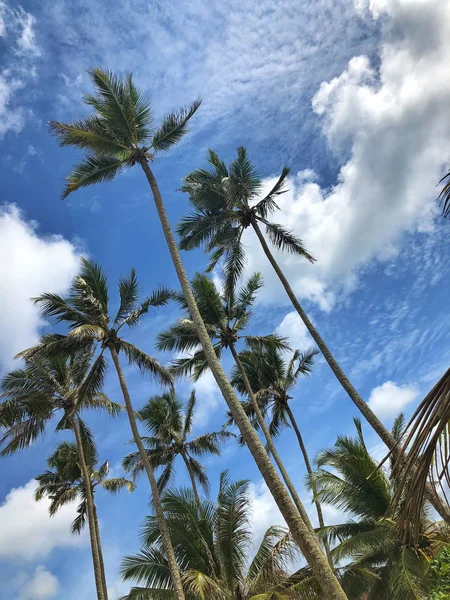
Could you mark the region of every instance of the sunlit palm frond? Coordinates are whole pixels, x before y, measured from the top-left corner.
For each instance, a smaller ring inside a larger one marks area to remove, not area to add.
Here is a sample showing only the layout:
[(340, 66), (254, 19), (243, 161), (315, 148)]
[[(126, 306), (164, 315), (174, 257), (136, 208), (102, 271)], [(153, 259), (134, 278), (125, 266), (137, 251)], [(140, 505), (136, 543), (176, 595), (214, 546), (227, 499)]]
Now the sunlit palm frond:
[(61, 195), (63, 199), (67, 198), (69, 194), (81, 188), (100, 183), (111, 181), (127, 167), (127, 165), (123, 158), (118, 158), (100, 154), (98, 155), (89, 155), (76, 165), (72, 169), (65, 179), (66, 184)]
[(151, 141), (151, 148), (157, 152), (169, 150), (172, 146), (176, 145), (188, 131), (188, 122), (198, 109), (201, 103), (201, 100), (197, 100), (190, 105), (168, 114), (163, 120), (159, 128), (154, 134)]
[(123, 489), (126, 488), (130, 493), (134, 491), (135, 485), (129, 480), (123, 477), (113, 478), (107, 479), (101, 482), (101, 486), (107, 491), (111, 493), (117, 493)]
[(128, 147), (109, 130), (105, 121), (94, 115), (72, 123), (65, 123), (54, 121), (49, 121), (49, 131), (58, 139), (60, 146), (74, 146), (86, 150), (90, 150), (102, 154), (117, 157), (117, 154), (121, 154), (128, 151)]

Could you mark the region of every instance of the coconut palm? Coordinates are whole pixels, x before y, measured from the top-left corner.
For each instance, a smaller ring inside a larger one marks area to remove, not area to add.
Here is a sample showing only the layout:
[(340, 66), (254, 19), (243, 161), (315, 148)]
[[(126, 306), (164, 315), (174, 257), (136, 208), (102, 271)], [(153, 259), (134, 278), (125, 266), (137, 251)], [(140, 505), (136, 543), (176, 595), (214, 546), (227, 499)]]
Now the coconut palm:
[[(217, 502), (203, 500), (199, 505), (190, 489), (170, 491), (162, 498), (177, 557), (182, 573), (182, 578), (186, 596), (193, 599), (224, 600), (292, 600), (296, 597), (287, 584), (289, 564), (296, 558), (297, 552), (290, 535), (284, 528), (272, 526), (266, 531), (252, 561), (247, 561), (252, 544), (251, 509), (247, 481), (230, 482), (227, 473), (222, 473)], [(149, 517), (143, 530), (144, 546), (138, 554), (124, 558), (122, 569), (123, 580), (136, 582), (142, 586), (133, 588), (125, 600), (143, 600), (161, 598), (173, 599), (167, 574), (167, 562), (162, 551), (159, 533), (154, 517)]]
[[(240, 360), (236, 345), (241, 340), (258, 353), (264, 348), (287, 349), (286, 340), (274, 334), (266, 336), (250, 336), (243, 334), (251, 316), (251, 308), (256, 299), (256, 293), (262, 286), (262, 277), (256, 272), (240, 290), (225, 290), (221, 292), (213, 281), (203, 274), (196, 274), (191, 284), (195, 299), (201, 315), (211, 339), (217, 357), (221, 358), (224, 349), (229, 349), (240, 373), (256, 419), (264, 434), (268, 448), (272, 454), (302, 518), (313, 531), (309, 518), (277, 450), (272, 440), (271, 435)], [(184, 298), (181, 294), (177, 299), (186, 313), (171, 326), (157, 336), (156, 347), (162, 351), (175, 351), (192, 354), (187, 357), (177, 359), (172, 363), (171, 370), (175, 375), (191, 375), (195, 382), (209, 367), (203, 349), (199, 348), (200, 341), (186, 305)]]
[(139, 286), (135, 271), (132, 268), (130, 275), (119, 280), (119, 308), (113, 317), (109, 312), (109, 296), (107, 279), (100, 266), (83, 258), (80, 273), (74, 280), (65, 299), (57, 294), (46, 293), (35, 299), (35, 303), (39, 306), (43, 315), (66, 323), (70, 327), (67, 335), (52, 334), (46, 337), (40, 345), (23, 352), (21, 356), (36, 356), (63, 351), (73, 351), (88, 344), (99, 343), (101, 358), (107, 350), (114, 363), (125, 403), (131, 430), (150, 484), (152, 496), (172, 570), (172, 574), (180, 600), (184, 598), (170, 540), (159, 499), (159, 494), (155, 475), (140, 437), (133, 406), (120, 361), (119, 354), (124, 355), (131, 364), (136, 364), (143, 373), (149, 373), (164, 385), (172, 385), (171, 377), (167, 370), (155, 359), (121, 337), (124, 327), (136, 327), (149, 308), (165, 305), (172, 295), (167, 289), (161, 288), (153, 292), (151, 296), (139, 303)]
[[(391, 513), (392, 502), (396, 484), (369, 454), (363, 436), (360, 422), (356, 419), (357, 437), (339, 436), (333, 448), (320, 452), (316, 461), (319, 469), (315, 475), (315, 482), (321, 501), (349, 513), (349, 520), (341, 524), (326, 527), (319, 533), (329, 538), (331, 542), (338, 542), (332, 552), (336, 563), (345, 563), (340, 569), (342, 584), (349, 597), (356, 600), (415, 600), (426, 596), (426, 576), (430, 560), (444, 547), (450, 547), (450, 529), (442, 522), (433, 522), (427, 516), (426, 509), (422, 511), (421, 529), (416, 545), (412, 539), (404, 540), (399, 536), (398, 513)], [(404, 417), (400, 416), (395, 425), (395, 431), (402, 433)]]
[[(203, 246), (207, 253), (212, 253), (208, 269), (213, 269), (222, 258), (223, 268), (228, 288), (232, 287), (242, 274), (246, 263), (246, 255), (242, 240), (245, 230), (250, 227), (254, 231), (268, 260), (284, 288), (290, 300), (339, 382), (357, 407), (390, 450), (398, 455), (399, 449), (390, 433), (353, 386), (299, 302), (266, 240), (261, 228), (263, 226), (270, 244), (277, 250), (287, 252), (299, 258), (314, 262), (313, 258), (300, 239), (293, 232), (269, 219), (278, 209), (277, 198), (287, 191), (286, 182), (290, 171), (286, 166), (272, 189), (266, 194), (262, 195), (262, 181), (248, 158), (245, 148), (239, 147), (237, 157), (228, 168), (211, 149), (207, 159), (209, 169), (199, 169), (188, 175), (182, 188), (188, 194), (193, 210), (178, 226), (177, 231), (181, 237), (180, 248), (188, 250)], [(428, 496), (436, 510), (450, 523), (450, 511), (429, 485)]]
[[(88, 516), (86, 488), (80, 464), (80, 460), (76, 443), (66, 441), (59, 444), (47, 460), (49, 469), (35, 478), (38, 483), (35, 493), (35, 501), (50, 498), (49, 511), (50, 516), (54, 516), (61, 507), (76, 500), (80, 500), (77, 510), (78, 515), (73, 521), (71, 529), (72, 533), (80, 534), (86, 523)], [(96, 469), (94, 468), (98, 462), (98, 455), (92, 438), (88, 437), (83, 444), (84, 454), (89, 471), (91, 493), (94, 498), (96, 488), (101, 487), (111, 493), (116, 493), (126, 487), (131, 493), (135, 488), (132, 482), (123, 477), (117, 478), (108, 478), (109, 470), (109, 463), (105, 462)], [(106, 593), (106, 582), (101, 540), (96, 504), (94, 503), (95, 544), (97, 545), (103, 585)]]
[[(320, 528), (324, 528), (323, 512), (318, 498), (315, 492), (314, 480), (312, 476), (313, 471), (306, 447), (294, 414), (290, 405), (293, 389), (297, 384), (300, 375), (307, 376), (311, 373), (314, 359), (317, 351), (312, 349), (302, 352), (295, 350), (287, 363), (278, 348), (263, 348), (256, 352), (252, 350), (244, 350), (239, 353), (240, 360), (243, 365), (251, 386), (255, 393), (264, 416), (270, 415), (269, 430), (272, 438), (276, 438), (280, 433), (282, 427), (291, 426), (294, 430), (303, 458), (312, 489)], [(232, 374), (232, 383), (241, 394), (246, 395), (246, 387), (239, 369), (234, 368)], [(246, 412), (253, 417), (253, 405), (247, 401), (245, 407)], [(330, 550), (327, 540), (325, 540), (325, 549), (331, 565), (332, 563)], [(258, 427), (257, 421), (254, 426)]]
[(5, 376), (0, 384), (4, 400), (0, 406), (0, 420), (5, 430), (1, 439), (2, 455), (7, 455), (29, 446), (44, 433), (48, 424), (58, 415), (56, 430), (72, 429), (75, 435), (80, 467), (86, 487), (86, 506), (90, 535), (93, 564), (98, 600), (107, 600), (107, 594), (101, 571), (101, 561), (96, 542), (95, 510), (90, 486), (86, 484), (90, 479), (88, 465), (84, 450), (83, 438), (88, 441), (91, 437), (84, 423), (79, 417), (80, 413), (87, 409), (102, 409), (115, 417), (123, 407), (111, 401), (102, 391), (106, 367), (104, 355), (95, 357), (92, 348), (88, 346), (69, 356), (61, 354), (46, 356), (40, 354), (26, 359), (24, 368), (16, 369)]
[[(200, 105), (198, 101), (185, 109), (168, 115), (158, 129), (154, 129), (150, 106), (143, 93), (136, 88), (130, 75), (120, 78), (105, 70), (97, 68), (89, 70), (96, 94), (85, 97), (86, 102), (94, 111), (93, 115), (73, 123), (52, 122), (50, 126), (61, 145), (78, 147), (86, 152), (86, 158), (68, 175), (64, 196), (82, 187), (110, 180), (125, 169), (139, 163), (147, 178), (170, 255), (206, 358), (220, 390), (259, 469), (296, 540), (302, 547), (314, 570), (321, 573), (321, 584), (331, 600), (343, 599), (342, 591), (306, 524), (298, 516), (289, 494), (283, 485), (262, 444), (247, 417), (217, 357), (195, 301), (170, 224), (156, 179), (150, 165), (158, 152), (167, 150), (181, 139), (187, 131), (188, 121)], [(177, 585), (178, 598), (183, 597), (181, 585)]]
[[(211, 433), (206, 433), (192, 439), (188, 439), (193, 426), (195, 416), (196, 394), (194, 389), (190, 395), (186, 407), (173, 391), (153, 396), (144, 407), (136, 413), (150, 437), (142, 437), (143, 442), (147, 449), (147, 454), (152, 464), (156, 467), (160, 466), (164, 467), (163, 471), (158, 480), (158, 487), (161, 494), (174, 476), (175, 462), (178, 456), (183, 460), (189, 476), (196, 501), (200, 502), (197, 483), (201, 485), (205, 492), (209, 492), (209, 481), (205, 467), (196, 458), (209, 455), (220, 455), (220, 443), (232, 436), (231, 432), (223, 430)], [(130, 471), (135, 475), (144, 469), (138, 451), (124, 457), (123, 465), (126, 471)]]

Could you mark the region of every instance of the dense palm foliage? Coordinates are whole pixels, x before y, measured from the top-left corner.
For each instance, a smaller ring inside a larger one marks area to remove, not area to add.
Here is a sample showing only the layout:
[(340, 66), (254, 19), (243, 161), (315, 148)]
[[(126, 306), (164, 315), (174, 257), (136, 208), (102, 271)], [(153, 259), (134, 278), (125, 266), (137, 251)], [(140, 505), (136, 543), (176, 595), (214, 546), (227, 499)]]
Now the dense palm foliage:
[[(355, 420), (358, 437), (339, 436), (334, 447), (323, 451), (317, 457), (318, 472), (314, 475), (318, 494), (322, 501), (348, 513), (350, 518), (346, 523), (325, 527), (320, 534), (327, 536), (332, 543), (337, 543), (333, 550), (335, 561), (343, 565), (340, 570), (343, 586), (349, 598), (355, 600), (414, 600), (425, 597), (429, 562), (442, 548), (450, 547), (450, 530), (446, 524), (428, 519), (426, 506), (422, 509), (420, 533), (415, 546), (413, 539), (403, 539), (398, 529), (396, 512), (392, 512), (392, 501), (397, 481), (389, 477), (371, 456), (366, 446), (359, 421)], [(402, 417), (394, 425), (394, 433), (403, 432)]]
[[(205, 492), (209, 493), (210, 485), (206, 469), (197, 458), (212, 455), (220, 456), (220, 446), (223, 441), (232, 436), (230, 432), (223, 430), (216, 432), (202, 434), (189, 440), (195, 420), (196, 393), (193, 389), (185, 407), (180, 399), (172, 392), (152, 397), (145, 406), (137, 412), (139, 419), (150, 436), (142, 437), (150, 461), (156, 467), (164, 467), (158, 481), (158, 487), (161, 493), (174, 477), (175, 462), (178, 456), (182, 459), (188, 472), (195, 499), (200, 502), (197, 485), (201, 486)], [(134, 476), (144, 468), (138, 451), (125, 456), (123, 463), (125, 470), (131, 471)]]
[[(170, 491), (164, 496), (163, 503), (176, 554), (182, 573), (183, 584), (187, 597), (194, 599), (223, 600), (293, 600), (295, 596), (289, 578), (289, 569), (297, 556), (297, 551), (288, 532), (281, 527), (269, 527), (250, 562), (248, 558), (252, 543), (251, 508), (248, 493), (248, 481), (231, 482), (227, 473), (222, 473), (217, 502), (204, 500), (198, 505), (191, 491), (186, 489)], [(154, 517), (149, 517), (143, 531), (144, 545), (140, 553), (124, 558), (122, 569), (122, 578), (138, 583), (140, 587), (134, 587), (126, 599), (145, 600), (173, 597), (165, 558), (162, 551), (159, 532)]]

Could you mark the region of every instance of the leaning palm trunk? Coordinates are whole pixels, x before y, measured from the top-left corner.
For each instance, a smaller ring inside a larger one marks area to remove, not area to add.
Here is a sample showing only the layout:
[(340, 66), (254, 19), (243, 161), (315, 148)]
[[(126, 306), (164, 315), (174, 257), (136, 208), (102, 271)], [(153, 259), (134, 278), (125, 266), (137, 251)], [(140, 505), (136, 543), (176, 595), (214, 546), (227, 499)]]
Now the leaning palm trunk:
[(94, 521), (96, 533), (96, 539), (100, 566), (103, 585), (104, 592), (106, 600), (108, 596), (107, 591), (106, 577), (103, 556), (101, 540), (100, 531), (97, 512), (96, 506), (94, 501)]
[(295, 504), (303, 520), (314, 535), (314, 531), (308, 515), (302, 503), (278, 452), (274, 443), (268, 427), (263, 416), (244, 367), (234, 346), (234, 344), (230, 344), (230, 349), (236, 364), (241, 374), (246, 391), (254, 410), (257, 421), (262, 430), (267, 443), (267, 446), (277, 465)]
[[(313, 472), (309, 458), (302, 436), (293, 413), (288, 403), (286, 403), (286, 409), (290, 420), (298, 441), (300, 449), (302, 453), (312, 490), (318, 518), (319, 526), (322, 530), (325, 526), (322, 509), (317, 493), (317, 487), (314, 479)], [(334, 566), (333, 560), (329, 544), (326, 538), (323, 543), (328, 560), (331, 566)]]
[(195, 301), (170, 225), (156, 180), (145, 158), (141, 158), (141, 165), (151, 188), (155, 204), (167, 244), (179, 281), (208, 364), (245, 442), (249, 449), (296, 542), (300, 548), (309, 564), (327, 600), (345, 600), (346, 596), (343, 591), (324, 555), (317, 540), (299, 514), (296, 508), (270, 460), (264, 447), (257, 435), (237, 397), (216, 355), (209, 336)]
[(177, 600), (184, 600), (185, 598), (181, 580), (172, 543), (162, 507), (157, 483), (154, 472), (144, 447), (137, 427), (134, 410), (132, 405), (131, 400), (120, 363), (117, 351), (114, 346), (110, 346), (110, 351), (116, 370), (124, 399), (133, 436), (135, 442), (139, 452), (143, 466), (147, 474), (151, 489), (156, 518), (161, 536), (171, 577)]
[[(260, 242), (266, 256), (282, 284), (290, 300), (306, 327), (336, 377), (353, 402), (385, 444), (393, 454), (395, 458), (399, 456), (399, 448), (397, 443), (392, 435), (378, 418), (359, 394), (345, 374), (320, 335), (308, 317), (295, 295), (288, 281), (273, 255), (256, 220), (254, 218), (251, 224)], [(431, 486), (427, 486), (427, 498), (435, 509), (446, 522), (450, 524), (450, 509), (446, 507), (437, 493)]]
[(102, 571), (98, 548), (98, 543), (95, 522), (95, 510), (92, 492), (91, 481), (86, 463), (81, 435), (76, 416), (73, 414), (71, 418), (72, 424), (75, 435), (78, 453), (85, 489), (88, 521), (92, 556), (97, 596), (98, 600), (107, 600), (104, 572), (102, 576)]

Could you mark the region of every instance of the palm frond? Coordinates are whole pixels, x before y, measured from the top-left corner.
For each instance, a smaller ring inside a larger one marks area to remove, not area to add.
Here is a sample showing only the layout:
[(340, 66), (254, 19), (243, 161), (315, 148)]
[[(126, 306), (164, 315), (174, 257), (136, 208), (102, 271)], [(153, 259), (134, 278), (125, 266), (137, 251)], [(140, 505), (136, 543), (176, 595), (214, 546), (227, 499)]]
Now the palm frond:
[(190, 119), (195, 113), (201, 104), (201, 100), (196, 100), (190, 105), (168, 114), (163, 120), (159, 128), (152, 137), (151, 146), (156, 152), (161, 151), (165, 151), (177, 144), (188, 131), (188, 123)]
[(445, 174), (443, 178), (439, 182), (440, 185), (443, 181), (447, 181), (446, 182), (440, 193), (438, 198), (439, 204), (443, 206), (442, 213), (443, 217), (446, 218), (450, 215), (450, 171)]
[(263, 220), (266, 227), (266, 233), (271, 243), (279, 250), (287, 252), (305, 258), (312, 263), (316, 261), (309, 252), (305, 248), (301, 239), (283, 226), (279, 224), (273, 223)]
[(187, 435), (191, 432), (196, 402), (196, 392), (194, 388), (191, 392), (186, 408), (184, 422), (183, 427), (182, 438), (186, 439)]
[(155, 346), (159, 351), (170, 351), (187, 352), (195, 350), (199, 345), (199, 339), (197, 331), (194, 324), (191, 319), (184, 318), (178, 320), (172, 325), (157, 335)]
[(135, 310), (139, 297), (139, 284), (137, 278), (135, 269), (132, 268), (129, 276), (120, 278), (118, 286), (119, 289), (120, 303), (118, 311), (114, 320), (114, 324), (116, 325), (125, 318), (132, 312)]
[(119, 492), (125, 488), (131, 493), (135, 490), (135, 485), (129, 480), (123, 477), (113, 478), (106, 479), (101, 482), (101, 486), (107, 491), (114, 494)]
[(286, 179), (290, 172), (289, 167), (283, 167), (282, 173), (274, 186), (267, 195), (256, 204), (256, 211), (259, 216), (265, 219), (271, 214), (280, 209), (279, 208), (275, 200), (276, 197), (286, 192), (287, 190), (286, 183), (287, 185)]
[(69, 124), (53, 121), (49, 121), (49, 131), (58, 139), (60, 146), (73, 146), (87, 150), (91, 150), (97, 153), (112, 156), (117, 158), (117, 154), (121, 155), (127, 153), (128, 149), (126, 145), (109, 131), (105, 121), (96, 116), (92, 116)]
[(98, 155), (87, 155), (81, 162), (74, 166), (65, 179), (66, 183), (62, 193), (62, 199), (68, 198), (69, 194), (81, 188), (100, 183), (111, 181), (126, 168), (127, 165), (124, 159), (100, 154)]
[(132, 344), (123, 340), (120, 340), (119, 345), (119, 350), (125, 354), (131, 364), (136, 364), (143, 374), (150, 374), (157, 380), (164, 385), (171, 387), (173, 386), (172, 377), (168, 370), (164, 367), (156, 360)]

